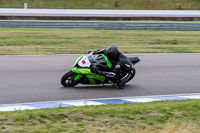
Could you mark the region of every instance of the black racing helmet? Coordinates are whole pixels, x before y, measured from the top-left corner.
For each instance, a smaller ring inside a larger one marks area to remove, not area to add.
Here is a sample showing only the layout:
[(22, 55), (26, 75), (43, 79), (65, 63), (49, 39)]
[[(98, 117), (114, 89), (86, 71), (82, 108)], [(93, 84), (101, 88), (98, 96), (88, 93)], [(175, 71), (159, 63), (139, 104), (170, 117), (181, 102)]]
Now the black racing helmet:
[(120, 53), (117, 46), (113, 45), (109, 47), (106, 52), (108, 60), (113, 61), (113, 60), (116, 61), (118, 60)]

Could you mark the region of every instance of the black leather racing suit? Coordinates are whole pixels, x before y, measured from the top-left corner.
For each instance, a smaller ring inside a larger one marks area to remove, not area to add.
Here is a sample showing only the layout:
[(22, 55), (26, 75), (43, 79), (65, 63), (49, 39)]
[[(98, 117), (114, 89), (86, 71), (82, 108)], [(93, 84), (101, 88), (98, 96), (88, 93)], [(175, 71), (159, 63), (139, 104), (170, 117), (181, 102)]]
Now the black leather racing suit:
[[(121, 53), (120, 52), (119, 57), (117, 60), (111, 60), (112, 64), (113, 64), (113, 68), (112, 71), (115, 75), (112, 82), (117, 83), (117, 84), (120, 88), (121, 85), (121, 87), (125, 86), (125, 84), (128, 80), (133, 74), (133, 65), (127, 57)], [(93, 54), (105, 54), (106, 56), (106, 51), (107, 50), (104, 49), (95, 51), (94, 52)], [(98, 74), (103, 75), (107, 76), (105, 75), (106, 72), (101, 70), (97, 67), (95, 72)]]

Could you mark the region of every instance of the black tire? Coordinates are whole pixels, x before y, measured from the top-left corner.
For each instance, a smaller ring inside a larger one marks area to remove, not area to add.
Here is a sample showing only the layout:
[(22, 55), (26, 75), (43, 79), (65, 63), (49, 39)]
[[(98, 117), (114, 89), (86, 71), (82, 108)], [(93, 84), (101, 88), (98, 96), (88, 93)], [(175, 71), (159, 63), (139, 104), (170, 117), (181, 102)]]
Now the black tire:
[(81, 78), (75, 81), (74, 79), (77, 75), (78, 74), (71, 72), (73, 71), (70, 71), (66, 73), (66, 75), (65, 73), (61, 79), (61, 84), (65, 87), (72, 87), (80, 83), (82, 79)]
[(136, 73), (136, 70), (133, 66), (133, 73), (130, 78), (129, 78), (127, 82), (128, 82), (133, 79)]

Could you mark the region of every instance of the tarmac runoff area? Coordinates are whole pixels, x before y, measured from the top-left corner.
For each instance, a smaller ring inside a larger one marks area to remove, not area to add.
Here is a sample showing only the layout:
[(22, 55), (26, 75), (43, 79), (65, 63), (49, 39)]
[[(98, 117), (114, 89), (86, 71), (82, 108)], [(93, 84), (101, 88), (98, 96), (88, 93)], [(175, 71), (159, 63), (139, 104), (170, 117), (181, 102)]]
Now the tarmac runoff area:
[(105, 22), (107, 21), (102, 22), (80, 21), (40, 21), (42, 20), (36, 21), (37, 20), (31, 21), (21, 21), (17, 20), (13, 21), (7, 20), (8, 21), (2, 20), (0, 20), (0, 27), (15, 28), (83, 28), (102, 29), (107, 29), (111, 30), (115, 29), (120, 30), (173, 30), (177, 31), (181, 30), (187, 31), (185, 30), (194, 31), (200, 31), (200, 23), (194, 22), (149, 22)]
[[(172, 53), (170, 54), (130, 54), (138, 56), (141, 60), (135, 67), (137, 72), (135, 78), (128, 83), (125, 89), (122, 90), (112, 86), (106, 85), (79, 85), (75, 87), (65, 88), (60, 85), (60, 79), (65, 72), (71, 70), (74, 61), (80, 55), (45, 55), (5, 56), (0, 56), (0, 82), (1, 80), (0, 89), (0, 111), (8, 111), (28, 109), (53, 108), (61, 106), (66, 107), (70, 106), (87, 105), (116, 104), (128, 102), (147, 102), (161, 100), (171, 100), (194, 99), (200, 99), (200, 84), (199, 80), (200, 74), (200, 54), (196, 53), (176, 54)], [(51, 101), (49, 102), (43, 102), (45, 101)]]

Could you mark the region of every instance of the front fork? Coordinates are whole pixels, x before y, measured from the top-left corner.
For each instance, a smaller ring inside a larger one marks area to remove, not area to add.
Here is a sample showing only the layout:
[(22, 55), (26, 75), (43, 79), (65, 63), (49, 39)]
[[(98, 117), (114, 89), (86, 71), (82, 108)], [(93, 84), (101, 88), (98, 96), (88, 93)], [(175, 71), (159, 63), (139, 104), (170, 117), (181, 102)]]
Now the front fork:
[(82, 78), (84, 76), (79, 74), (73, 79), (76, 81)]

